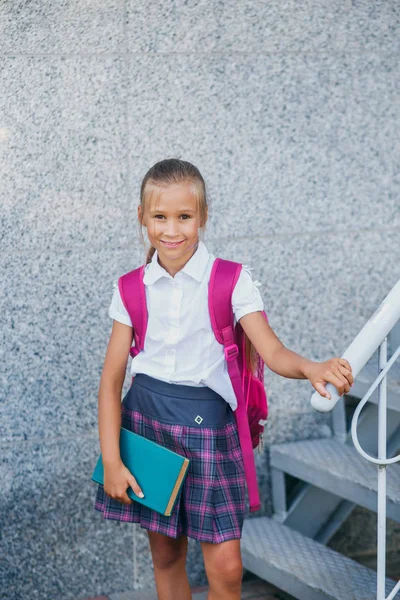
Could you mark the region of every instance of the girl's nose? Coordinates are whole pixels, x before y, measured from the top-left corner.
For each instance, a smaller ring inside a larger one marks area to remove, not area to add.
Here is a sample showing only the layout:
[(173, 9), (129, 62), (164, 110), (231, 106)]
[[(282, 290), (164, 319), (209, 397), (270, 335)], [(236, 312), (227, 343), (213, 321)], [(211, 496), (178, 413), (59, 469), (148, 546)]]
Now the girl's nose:
[(177, 225), (174, 220), (167, 220), (165, 231), (165, 233), (169, 235), (170, 237), (174, 237), (177, 233)]

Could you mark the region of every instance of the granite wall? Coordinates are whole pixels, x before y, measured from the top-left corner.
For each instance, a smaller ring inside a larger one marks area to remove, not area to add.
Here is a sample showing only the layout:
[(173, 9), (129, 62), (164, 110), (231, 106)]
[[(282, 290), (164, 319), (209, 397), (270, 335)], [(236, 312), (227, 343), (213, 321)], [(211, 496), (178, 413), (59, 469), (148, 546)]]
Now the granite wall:
[[(251, 2), (92, 0), (2, 0), (0, 7), (0, 99), (1, 293), (0, 513), (3, 560), (0, 564), (0, 599), (69, 600), (151, 586), (151, 560), (145, 531), (130, 525), (104, 521), (93, 509), (95, 490), (89, 478), (99, 450), (97, 427), (97, 389), (111, 324), (107, 314), (114, 279), (142, 262), (144, 254), (137, 237), (136, 212), (141, 178), (154, 162), (175, 155), (199, 166), (210, 190), (211, 216), (206, 241), (212, 251), (254, 267), (273, 329), (288, 347), (318, 361), (342, 352), (399, 277), (400, 8), (397, 1), (279, 0)], [(315, 414), (308, 401), (312, 390), (308, 382), (283, 379), (267, 371), (270, 408), (267, 436), (268, 443), (331, 436), (330, 416)], [(188, 566), (193, 585), (205, 583), (200, 547), (190, 540)], [(270, 512), (268, 449), (258, 462), (266, 515)]]

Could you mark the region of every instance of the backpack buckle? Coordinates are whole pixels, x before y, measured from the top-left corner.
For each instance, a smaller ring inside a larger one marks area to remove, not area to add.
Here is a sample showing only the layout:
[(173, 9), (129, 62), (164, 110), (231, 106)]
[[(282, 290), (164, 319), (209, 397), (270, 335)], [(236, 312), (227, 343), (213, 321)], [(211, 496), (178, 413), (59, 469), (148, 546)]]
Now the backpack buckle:
[(225, 357), (227, 361), (229, 361), (233, 360), (238, 356), (239, 352), (238, 347), (235, 343), (231, 345), (227, 346), (224, 349)]

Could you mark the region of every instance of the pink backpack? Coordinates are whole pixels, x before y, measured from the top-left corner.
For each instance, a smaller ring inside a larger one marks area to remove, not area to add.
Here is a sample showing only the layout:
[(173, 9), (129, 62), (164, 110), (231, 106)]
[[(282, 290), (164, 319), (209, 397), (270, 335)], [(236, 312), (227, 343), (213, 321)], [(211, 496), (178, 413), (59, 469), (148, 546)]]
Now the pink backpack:
[[(234, 316), (232, 308), (232, 294), (242, 268), (242, 264), (217, 258), (213, 264), (209, 284), (208, 300), (211, 323), (217, 341), (224, 346), (227, 367), (238, 405), (234, 413), (236, 420), (243, 459), (251, 513), (261, 509), (253, 449), (257, 447), (262, 451), (264, 427), (268, 416), (268, 404), (263, 382), (264, 362), (260, 356), (256, 353), (256, 372), (254, 373), (247, 367), (245, 355), (245, 333), (239, 322), (234, 326)], [(130, 352), (132, 357), (136, 356), (144, 347), (148, 316), (143, 278), (145, 265), (120, 277), (118, 283), (121, 298), (132, 322), (135, 343)], [(268, 320), (264, 311), (263, 316)]]

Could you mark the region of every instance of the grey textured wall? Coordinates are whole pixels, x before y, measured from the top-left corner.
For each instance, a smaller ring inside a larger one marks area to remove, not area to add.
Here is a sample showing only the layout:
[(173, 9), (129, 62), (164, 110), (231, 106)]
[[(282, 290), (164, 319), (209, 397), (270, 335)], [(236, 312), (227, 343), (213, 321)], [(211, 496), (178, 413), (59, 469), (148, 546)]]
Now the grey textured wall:
[[(127, 524), (104, 522), (93, 507), (95, 489), (89, 479), (99, 449), (97, 429), (97, 387), (111, 324), (107, 314), (114, 279), (144, 260), (135, 225), (140, 179), (155, 161), (175, 155), (197, 164), (208, 182), (212, 215), (206, 241), (214, 252), (254, 267), (273, 329), (288, 347), (318, 361), (342, 352), (399, 277), (400, 179), (399, 159), (400, 13), (398, 1), (298, 0), (247, 1), (69, 0), (2, 0), (0, 7), (0, 47), (1, 337), (1, 414), (0, 510), (3, 562), (0, 567), (0, 598), (70, 599), (143, 587), (153, 582), (146, 532)], [(329, 416), (315, 414), (309, 404), (311, 386), (306, 382), (287, 380), (267, 371), (270, 408), (268, 443), (331, 435)], [(205, 582), (199, 546), (191, 542), (188, 566), (192, 584)], [(258, 463), (266, 514), (270, 511), (267, 451)]]

